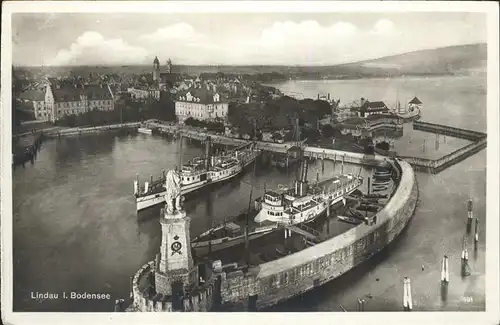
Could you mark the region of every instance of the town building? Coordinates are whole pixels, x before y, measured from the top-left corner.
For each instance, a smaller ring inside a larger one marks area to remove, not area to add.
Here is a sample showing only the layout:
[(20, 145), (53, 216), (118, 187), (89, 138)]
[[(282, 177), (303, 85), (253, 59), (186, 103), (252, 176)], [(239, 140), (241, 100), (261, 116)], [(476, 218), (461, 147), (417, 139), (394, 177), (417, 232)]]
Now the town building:
[(416, 97), (414, 97), (408, 104), (408, 111), (411, 112), (418, 110), (421, 110), (422, 104), (422, 102)]
[(179, 94), (175, 103), (175, 112), (179, 122), (182, 123), (189, 117), (199, 120), (211, 121), (218, 120), (226, 121), (228, 113), (228, 103), (221, 100), (221, 95), (206, 88), (202, 87), (196, 88), (193, 87)]
[(47, 120), (52, 121), (58, 120), (67, 115), (77, 115), (85, 112), (94, 110), (109, 111), (114, 110), (114, 96), (108, 85), (102, 84), (91, 84), (87, 85), (79, 84), (74, 84), (57, 80), (49, 77), (49, 83), (46, 88), (45, 97), (45, 110), (47, 113)]
[(361, 118), (367, 117), (374, 114), (384, 114), (389, 112), (389, 110), (387, 106), (386, 106), (384, 102), (380, 101), (371, 102), (362, 98), (361, 99), (360, 106), (357, 110), (359, 117), (363, 117)]
[(132, 99), (140, 101), (159, 101), (160, 97), (160, 89), (153, 87), (132, 87), (127, 89), (127, 91), (130, 95)]
[(45, 102), (45, 95), (44, 91), (34, 88), (22, 92), (18, 99), (23, 102), (29, 105), (33, 105), (33, 113), (36, 120), (45, 120), (45, 121), (49, 119), (50, 113), (47, 109)]

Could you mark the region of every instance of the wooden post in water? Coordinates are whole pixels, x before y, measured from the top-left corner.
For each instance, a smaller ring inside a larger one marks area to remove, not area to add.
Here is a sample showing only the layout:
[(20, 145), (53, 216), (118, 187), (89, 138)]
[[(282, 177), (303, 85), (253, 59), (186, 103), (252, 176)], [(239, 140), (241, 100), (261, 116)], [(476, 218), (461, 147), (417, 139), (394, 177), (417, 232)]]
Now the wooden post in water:
[(464, 236), (463, 247), (461, 259), (462, 263), (461, 268), (461, 273), (462, 277), (469, 276), (470, 274), (469, 270), (467, 269), (469, 268), (468, 263), (468, 257), (467, 240), (467, 236), (468, 235)]
[(404, 288), (403, 287), (404, 291), (403, 304), (404, 311), (411, 311), (412, 309), (412, 303), (411, 288), (410, 279), (407, 277), (405, 277), (403, 282)]
[(358, 297), (358, 311), (362, 312), (363, 310), (364, 312), (364, 304), (365, 300), (363, 299), (359, 299)]
[(478, 242), (479, 238), (478, 231), (478, 225), (479, 221), (477, 217), (475, 219), (475, 227), (474, 244), (474, 249), (477, 250)]
[(345, 154), (344, 155), (342, 158), (341, 173), (342, 175), (344, 172), (344, 168)]
[(444, 255), (442, 262), (441, 279), (441, 283), (447, 285), (449, 282), (449, 275), (448, 260), (448, 256)]
[(472, 223), (473, 219), (473, 203), (471, 199), (469, 199), (467, 203), (468, 218), (467, 221), (467, 234), (470, 234), (471, 230)]

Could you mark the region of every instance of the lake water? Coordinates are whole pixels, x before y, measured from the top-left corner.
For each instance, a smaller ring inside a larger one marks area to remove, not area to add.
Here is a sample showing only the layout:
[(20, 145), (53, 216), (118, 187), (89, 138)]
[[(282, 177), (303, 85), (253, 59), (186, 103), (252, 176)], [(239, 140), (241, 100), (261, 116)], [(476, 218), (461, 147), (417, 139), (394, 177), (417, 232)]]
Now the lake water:
[[(164, 138), (142, 135), (102, 134), (46, 141), (43, 145), (35, 164), (13, 170), (14, 311), (112, 311), (114, 299), (129, 296), (130, 278), (141, 265), (154, 258), (160, 244), (159, 208), (149, 210), (137, 217), (132, 192), (136, 172), (144, 180), (176, 164), (179, 152), (178, 143)], [(485, 310), (485, 253), (484, 237), (486, 189), (486, 149), (437, 175), (418, 173), (420, 201), (414, 217), (407, 230), (390, 249), (342, 277), (316, 290), (275, 307), (270, 311), (339, 311), (341, 305), (348, 310), (356, 310), (357, 299), (366, 297), (365, 310), (402, 311), (403, 276), (410, 276), (415, 310)], [(416, 94), (424, 104), (422, 121), (442, 123), (484, 132), (486, 128), (485, 80), (480, 78), (445, 78), (379, 79), (344, 81), (291, 81), (277, 86), (285, 92), (291, 91), (315, 98), (318, 93), (329, 93), (345, 102), (363, 97), (373, 100), (395, 101), (396, 93), (402, 102)], [(246, 183), (255, 184), (254, 195), (261, 195), (265, 183), (268, 188), (288, 183), (296, 176), (270, 168), (258, 168), (255, 176), (249, 171), (241, 179), (202, 193), (186, 203), (186, 210), (193, 219), (191, 233), (193, 237), (210, 226), (213, 222), (238, 213), (248, 205), (250, 187)], [(470, 196), (474, 201), (474, 211), (480, 221), (480, 241), (476, 255), (470, 250), (471, 275), (463, 279), (460, 275), (460, 256), (466, 221), (466, 201)], [(72, 291), (112, 294), (112, 300), (84, 302), (59, 299), (41, 301), (30, 298), (32, 292), (62, 293)], [(434, 145), (430, 142), (425, 153), (420, 146), (406, 145), (402, 142), (429, 136), (431, 140), (436, 136), (424, 132), (419, 136), (408, 127), (397, 149), (403, 155), (418, 153), (429, 154)], [(440, 296), (440, 264), (444, 253), (450, 257), (450, 283), (447, 300), (443, 302)], [(183, 160), (202, 154), (201, 146), (185, 140)], [(452, 150), (464, 143), (448, 137), (435, 154), (442, 155), (441, 150)], [(333, 164), (328, 162), (320, 179), (333, 173)], [(346, 164), (344, 172), (358, 172), (360, 167)], [(309, 175), (314, 176), (320, 165), (314, 164)]]

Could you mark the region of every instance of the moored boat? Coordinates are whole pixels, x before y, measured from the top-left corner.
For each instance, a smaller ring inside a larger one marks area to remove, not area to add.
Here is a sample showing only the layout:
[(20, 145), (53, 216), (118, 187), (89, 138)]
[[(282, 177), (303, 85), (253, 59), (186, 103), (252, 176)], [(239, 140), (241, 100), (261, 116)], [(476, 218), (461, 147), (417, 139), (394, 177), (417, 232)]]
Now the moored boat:
[(362, 178), (351, 174), (336, 176), (315, 184), (310, 185), (307, 180), (307, 161), (303, 159), (302, 164), (300, 179), (294, 182), (293, 188), (287, 188), (279, 190), (265, 191), (264, 196), (254, 200), (254, 209), (245, 216), (244, 214), (226, 221), (222, 224), (208, 230), (192, 240), (192, 247), (199, 253), (203, 254), (209, 251), (216, 251), (242, 243), (246, 240), (253, 240), (280, 229), (289, 228), (314, 221), (319, 216), (323, 214), (332, 206), (341, 201), (345, 203), (345, 197), (357, 189), (362, 183)]
[(151, 135), (152, 133), (152, 129), (151, 129), (144, 127), (140, 127), (139, 129), (138, 127), (138, 132), (144, 134)]
[[(246, 144), (228, 152), (217, 155), (211, 155), (211, 140), (208, 136), (206, 146), (206, 153), (205, 157), (197, 157), (182, 166), (180, 170), (181, 184), (181, 192), (184, 196), (209, 185), (220, 183), (235, 177), (241, 173), (245, 168), (256, 160), (261, 151), (256, 148), (254, 143)], [(139, 211), (165, 202), (165, 175), (155, 180), (151, 178), (150, 182), (145, 182), (143, 187), (139, 187), (139, 180), (134, 181), (134, 192), (136, 199), (136, 209)]]
[(338, 215), (340, 216), (337, 216), (338, 219), (344, 222), (357, 225), (363, 223), (361, 222), (364, 222), (359, 219), (353, 217)]

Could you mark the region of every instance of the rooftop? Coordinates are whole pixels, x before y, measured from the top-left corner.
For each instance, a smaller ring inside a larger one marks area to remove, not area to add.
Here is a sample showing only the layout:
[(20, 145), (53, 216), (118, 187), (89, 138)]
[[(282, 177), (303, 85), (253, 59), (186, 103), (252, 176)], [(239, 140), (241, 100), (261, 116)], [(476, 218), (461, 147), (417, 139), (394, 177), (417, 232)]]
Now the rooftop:
[(72, 85), (67, 83), (62, 83), (55, 79), (50, 78), (51, 87), (55, 102), (59, 102), (80, 101), (82, 96), (86, 96), (88, 100), (103, 100), (114, 99), (111, 92), (107, 85), (101, 84), (92, 84), (86, 85), (76, 84)]
[(43, 91), (37, 90), (29, 90), (22, 92), (19, 97), (21, 98), (19, 99), (34, 101), (44, 101), (45, 97), (45, 95)]
[(411, 104), (418, 104), (416, 105), (421, 104), (423, 103), (416, 97), (415, 97), (408, 103)]
[(196, 98), (199, 98), (199, 103), (206, 104), (214, 103), (214, 95), (218, 94), (216, 93), (215, 93), (205, 88), (194, 88), (192, 87), (180, 93), (178, 97), (178, 101), (188, 101), (186, 97), (189, 93), (192, 97)]

